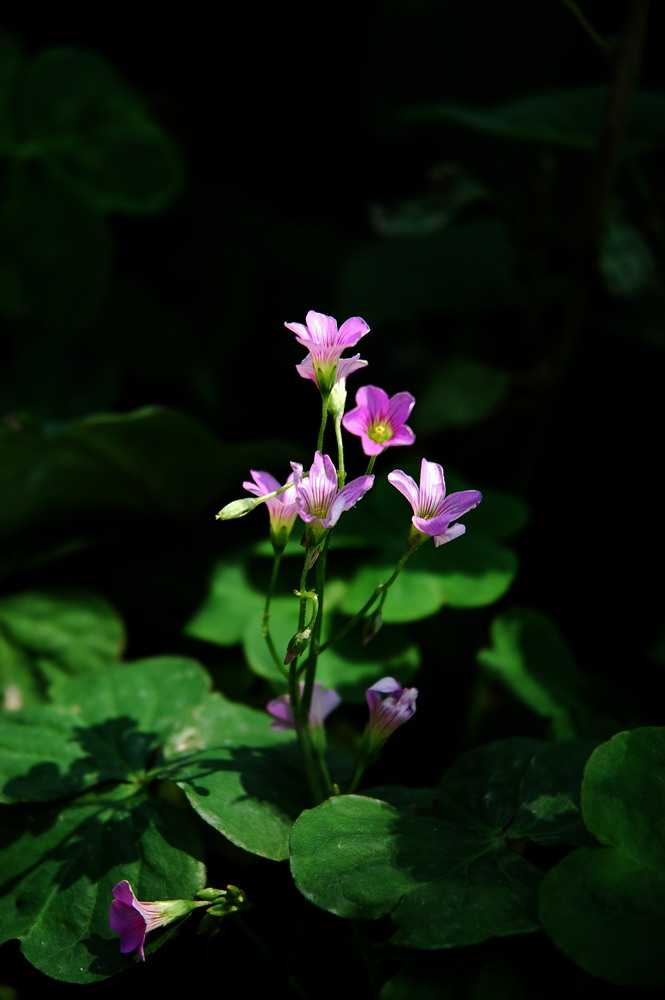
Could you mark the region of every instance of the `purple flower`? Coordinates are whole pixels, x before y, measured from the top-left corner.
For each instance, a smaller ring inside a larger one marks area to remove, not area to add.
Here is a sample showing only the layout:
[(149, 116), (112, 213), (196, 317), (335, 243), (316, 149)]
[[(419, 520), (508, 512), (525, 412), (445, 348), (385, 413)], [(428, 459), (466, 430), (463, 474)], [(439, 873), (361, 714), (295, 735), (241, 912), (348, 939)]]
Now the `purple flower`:
[(306, 325), (298, 323), (285, 323), (286, 327), (296, 334), (297, 342), (309, 351), (309, 355), (297, 368), (301, 377), (314, 379), (322, 392), (329, 393), (338, 379), (344, 378), (367, 363), (357, 355), (351, 358), (341, 359), (342, 354), (346, 347), (352, 347), (370, 330), (368, 325), (361, 317), (353, 317), (345, 321), (338, 330), (336, 319), (310, 310), (306, 317)]
[(405, 424), (415, 403), (414, 397), (409, 392), (400, 392), (389, 398), (383, 389), (371, 385), (360, 388), (356, 394), (356, 408), (348, 412), (342, 419), (342, 424), (347, 431), (361, 437), (363, 452), (369, 456), (379, 455), (386, 447), (398, 445), (411, 445), (415, 439), (415, 433)]
[(373, 486), (374, 475), (357, 477), (338, 491), (338, 480), (334, 465), (329, 456), (317, 452), (307, 478), (302, 479), (303, 467), (297, 463), (291, 463), (294, 474), (294, 482), (296, 490), (296, 505), (301, 519), (319, 529), (330, 529), (336, 524), (342, 512), (353, 506)]
[(115, 885), (112, 891), (114, 897), (109, 914), (109, 923), (112, 930), (120, 935), (120, 951), (124, 954), (138, 949), (141, 960), (145, 962), (144, 941), (147, 933), (187, 914), (196, 907), (206, 904), (183, 900), (175, 900), (144, 902), (137, 899), (129, 882), (124, 880)]
[(389, 482), (397, 488), (411, 504), (414, 513), (412, 523), (419, 533), (432, 536), (436, 547), (462, 535), (466, 530), (464, 525), (452, 523), (478, 505), (482, 499), (482, 494), (474, 489), (446, 495), (444, 473), (440, 465), (423, 459), (421, 465), (420, 485), (416, 485), (415, 481), (401, 470), (395, 470), (388, 475)]
[(367, 728), (367, 732), (373, 746), (379, 745), (387, 740), (394, 730), (409, 720), (415, 712), (415, 703), (418, 692), (416, 688), (403, 688), (397, 680), (391, 677), (384, 677), (366, 691), (366, 698), (369, 708), (370, 717)]
[[(291, 486), (281, 494), (264, 502), (269, 512), (271, 532), (273, 539), (282, 533), (285, 535), (284, 542), (288, 537), (298, 514), (296, 503), (295, 486)], [(283, 486), (271, 474), (261, 471), (249, 470), (254, 482), (244, 481), (243, 487), (256, 496), (260, 497), (279, 489)], [(287, 479), (286, 483), (293, 483), (294, 475), (292, 472)]]
[[(309, 713), (309, 724), (314, 727), (322, 727), (325, 719), (341, 702), (341, 698), (337, 692), (332, 689), (325, 690), (319, 683), (314, 683)], [(269, 702), (265, 709), (277, 720), (271, 724), (271, 728), (277, 730), (295, 729), (295, 724), (290, 697), (287, 693)], [(300, 682), (301, 695), (304, 688), (304, 682)]]

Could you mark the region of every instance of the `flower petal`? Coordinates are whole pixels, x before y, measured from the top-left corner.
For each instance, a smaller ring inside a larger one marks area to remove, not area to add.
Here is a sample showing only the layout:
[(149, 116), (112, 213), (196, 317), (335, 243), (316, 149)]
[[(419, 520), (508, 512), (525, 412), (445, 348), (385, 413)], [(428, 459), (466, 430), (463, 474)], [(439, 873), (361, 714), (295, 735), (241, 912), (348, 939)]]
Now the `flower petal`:
[(442, 466), (423, 458), (421, 464), (421, 471), (419, 497), (419, 509), (417, 513), (421, 516), (434, 516), (440, 514), (445, 495), (445, 480)]
[(386, 445), (392, 446), (399, 445), (410, 445), (414, 443), (416, 436), (412, 429), (405, 424), (402, 424), (395, 432), (390, 440), (386, 442)]
[(479, 491), (473, 490), (468, 490), (450, 494), (445, 500), (442, 509), (442, 514), (447, 514), (449, 521), (453, 521), (477, 506), (482, 501), (482, 495)]
[(466, 526), (460, 523), (456, 523), (451, 525), (444, 533), (434, 536), (434, 544), (436, 548), (462, 535), (466, 532)]
[(415, 404), (415, 398), (409, 392), (398, 392), (388, 401), (387, 414), (389, 422), (394, 426), (405, 424)]
[(368, 365), (368, 361), (360, 359), (360, 355), (357, 354), (350, 358), (346, 358), (340, 357), (338, 365), (337, 374), (336, 378), (337, 382), (347, 377), (354, 372)]
[(370, 424), (376, 421), (382, 421), (387, 419), (389, 401), (387, 393), (381, 388), (372, 385), (368, 385), (359, 389), (356, 395), (356, 403), (365, 410), (367, 417), (367, 423)]
[(310, 339), (319, 345), (334, 345), (339, 344), (337, 323), (334, 318), (311, 310), (306, 314), (306, 324), (310, 335)]
[(282, 484), (277, 481), (271, 474), (261, 471), (250, 470), (250, 473), (254, 480), (254, 482), (247, 481), (243, 483), (243, 487), (249, 492), (257, 496), (261, 496), (274, 491), (280, 488)]
[(365, 335), (369, 332), (370, 328), (364, 319), (357, 317), (351, 317), (343, 323), (338, 332), (336, 342), (345, 346), (353, 346)]
[(395, 470), (387, 475), (388, 481), (399, 490), (399, 491), (410, 503), (414, 513), (418, 510), (419, 498), (419, 490), (413, 478), (409, 476), (401, 470)]
[(330, 523), (325, 526), (330, 527), (335, 525), (341, 513), (354, 505), (373, 486), (374, 480), (374, 475), (359, 477), (347, 484), (339, 491), (332, 504), (329, 513), (328, 519)]
[(427, 535), (434, 536), (439, 535), (447, 531), (450, 521), (450, 517), (444, 514), (431, 518), (425, 518), (413, 515), (412, 522), (417, 529)]
[(317, 382), (317, 378), (311, 355), (308, 354), (302, 363), (295, 366), (300, 376)]

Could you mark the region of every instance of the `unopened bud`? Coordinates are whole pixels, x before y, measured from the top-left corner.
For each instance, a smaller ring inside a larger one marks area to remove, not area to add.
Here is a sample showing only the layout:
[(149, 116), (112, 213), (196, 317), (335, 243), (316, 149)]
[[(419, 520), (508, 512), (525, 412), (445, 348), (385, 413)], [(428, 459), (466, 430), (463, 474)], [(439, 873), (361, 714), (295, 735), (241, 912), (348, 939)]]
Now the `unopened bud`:
[(216, 519), (222, 520), (235, 519), (245, 516), (257, 507), (262, 502), (264, 498), (247, 497), (237, 500), (231, 502), (224, 507), (215, 515)]
[(363, 628), (362, 635), (362, 644), (366, 645), (373, 640), (380, 630), (383, 624), (383, 618), (381, 612), (378, 610), (368, 617)]
[(310, 642), (312, 631), (311, 627), (306, 627), (301, 631), (297, 632), (288, 643), (284, 664), (287, 665), (294, 659), (301, 655), (307, 648)]

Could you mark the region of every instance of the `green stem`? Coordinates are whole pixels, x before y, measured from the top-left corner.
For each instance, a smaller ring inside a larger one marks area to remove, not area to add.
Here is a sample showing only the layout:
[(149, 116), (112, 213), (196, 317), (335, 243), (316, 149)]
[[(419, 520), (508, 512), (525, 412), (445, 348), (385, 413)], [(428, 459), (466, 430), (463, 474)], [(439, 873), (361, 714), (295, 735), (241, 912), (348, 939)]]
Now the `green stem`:
[(318, 597), (318, 616), (314, 625), (305, 672), (305, 683), (302, 700), (305, 717), (308, 718), (316, 672), (318, 657), (321, 647), (320, 643), (323, 612), (327, 553), (331, 535), (329, 530), (316, 563), (315, 573), (316, 577), (316, 590)]
[(342, 414), (334, 418), (334, 426), (337, 445), (338, 457), (338, 489), (342, 489), (345, 483), (346, 475), (344, 463), (344, 448), (341, 430), (341, 424)]
[(408, 548), (403, 554), (390, 577), (385, 583), (379, 583), (369, 599), (363, 606), (335, 636), (320, 645), (318, 652), (323, 652), (332, 645), (344, 637), (369, 612), (375, 602), (380, 599), (379, 609), (384, 603), (389, 589), (395, 581), (413, 550)]
[(592, 42), (606, 57), (611, 58), (612, 42), (600, 36), (578, 5), (574, 0), (562, 0), (563, 4), (568, 8)]
[(309, 728), (308, 714), (302, 712), (303, 702), (301, 698), (297, 676), (297, 659), (291, 663), (289, 674), (289, 693), (294, 719), (297, 736), (303, 759), (307, 779), (314, 804), (320, 804), (326, 797), (323, 792), (316, 765)]
[(354, 793), (369, 762), (366, 760), (358, 762), (351, 782), (347, 794), (351, 794)]
[(275, 554), (272, 569), (271, 576), (265, 602), (262, 619), (262, 633), (272, 658), (275, 664), (279, 670), (284, 676), (288, 676), (288, 672), (285, 668), (283, 662), (278, 653), (271, 635), (269, 622), (271, 613), (270, 608), (277, 580), (282, 557), (282, 552)]
[(321, 392), (322, 404), (322, 412), (321, 421), (317, 443), (317, 451), (323, 454), (323, 444), (324, 434), (327, 422), (328, 414), (328, 404), (330, 393), (325, 393)]
[(371, 475), (377, 456), (371, 456), (366, 470), (365, 475)]

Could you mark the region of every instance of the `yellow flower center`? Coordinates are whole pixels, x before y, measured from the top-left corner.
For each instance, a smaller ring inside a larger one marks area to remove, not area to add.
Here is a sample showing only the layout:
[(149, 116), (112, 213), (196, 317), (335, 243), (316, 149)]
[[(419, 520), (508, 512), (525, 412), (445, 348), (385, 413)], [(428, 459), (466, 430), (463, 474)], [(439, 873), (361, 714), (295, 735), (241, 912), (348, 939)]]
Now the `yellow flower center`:
[(378, 443), (383, 443), (389, 440), (393, 435), (392, 429), (387, 423), (375, 422), (368, 429), (368, 436), (374, 441)]

